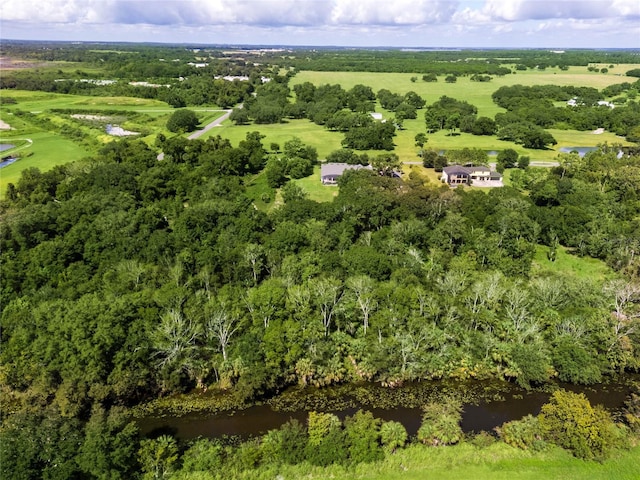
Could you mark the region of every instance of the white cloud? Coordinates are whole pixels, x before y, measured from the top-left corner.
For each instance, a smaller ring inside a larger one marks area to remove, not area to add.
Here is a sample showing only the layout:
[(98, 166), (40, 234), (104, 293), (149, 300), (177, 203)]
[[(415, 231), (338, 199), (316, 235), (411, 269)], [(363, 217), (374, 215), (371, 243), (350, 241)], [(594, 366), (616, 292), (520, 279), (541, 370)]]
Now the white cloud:
[(331, 18), (332, 23), (339, 24), (408, 25), (417, 25), (449, 22), (460, 2), (452, 1), (426, 0), (400, 0), (390, 1), (368, 0), (335, 0), (332, 11)]
[(493, 20), (510, 21), (542, 20), (558, 18), (569, 19), (595, 19), (611, 17), (618, 17), (637, 16), (640, 11), (640, 2), (636, 0), (614, 0), (613, 2), (606, 0), (514, 0), (507, 1), (502, 0), (487, 0), (478, 14), (484, 18)]
[(24, 21), (54, 23), (73, 23), (78, 22), (171, 25), (244, 24), (249, 25), (292, 26), (303, 25), (412, 25), (447, 22), (455, 11), (459, 2), (446, 0), (276, 0), (59, 0), (43, 2), (36, 0), (5, 0), (0, 6), (0, 14), (5, 21)]
[[(0, 0), (0, 16), (4, 38), (134, 41), (157, 40), (169, 42), (182, 41), (197, 41), (205, 43), (245, 43), (363, 45), (482, 46), (523, 45), (521, 38), (527, 34), (530, 46), (568, 40), (568, 45), (599, 47), (637, 47), (640, 12), (640, 0), (328, 0)], [(585, 35), (585, 29), (592, 29), (593, 35)]]

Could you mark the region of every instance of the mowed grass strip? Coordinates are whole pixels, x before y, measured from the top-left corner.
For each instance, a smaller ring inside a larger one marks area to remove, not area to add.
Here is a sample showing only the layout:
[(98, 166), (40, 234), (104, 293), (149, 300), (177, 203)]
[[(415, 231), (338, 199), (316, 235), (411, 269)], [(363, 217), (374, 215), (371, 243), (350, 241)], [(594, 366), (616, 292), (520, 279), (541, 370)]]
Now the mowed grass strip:
[(567, 452), (556, 447), (550, 447), (543, 452), (533, 453), (520, 450), (502, 443), (496, 443), (483, 449), (466, 443), (456, 446), (438, 447), (427, 447), (420, 445), (414, 445), (388, 456), (382, 461), (368, 464), (362, 463), (352, 467), (335, 465), (324, 467), (314, 467), (307, 464), (295, 466), (281, 466), (271, 477), (263, 476), (259, 478), (274, 478), (278, 475), (284, 478), (302, 478), (348, 480), (416, 480), (431, 479), (454, 480), (543, 480), (551, 479), (590, 480), (637, 480), (640, 476), (640, 446), (630, 450), (617, 452), (609, 459), (601, 463), (577, 459)]

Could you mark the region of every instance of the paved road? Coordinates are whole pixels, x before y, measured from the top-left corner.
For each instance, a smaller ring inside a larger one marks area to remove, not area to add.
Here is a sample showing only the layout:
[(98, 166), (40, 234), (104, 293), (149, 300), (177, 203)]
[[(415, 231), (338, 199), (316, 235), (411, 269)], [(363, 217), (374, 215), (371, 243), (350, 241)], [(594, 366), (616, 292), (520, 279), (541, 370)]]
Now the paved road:
[[(220, 125), (223, 122), (228, 119), (232, 111), (231, 109), (227, 110), (205, 110), (208, 111), (225, 111), (226, 113), (205, 126), (204, 128), (193, 133), (187, 137), (190, 140), (196, 139), (213, 128)], [(157, 156), (157, 160), (164, 160), (164, 152), (162, 152)], [(240, 104), (238, 108), (243, 108)]]
[(204, 128), (189, 135), (188, 138), (190, 140), (198, 138), (208, 131), (215, 127), (219, 125), (224, 121), (228, 119), (232, 111), (233, 110), (225, 110), (226, 113), (205, 126)]

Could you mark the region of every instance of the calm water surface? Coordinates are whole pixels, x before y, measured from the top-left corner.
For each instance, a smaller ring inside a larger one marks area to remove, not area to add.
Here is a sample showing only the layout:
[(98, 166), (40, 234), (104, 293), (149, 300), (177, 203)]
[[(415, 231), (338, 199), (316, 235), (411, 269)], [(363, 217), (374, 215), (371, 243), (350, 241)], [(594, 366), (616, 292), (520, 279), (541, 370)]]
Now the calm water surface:
[[(201, 437), (219, 437), (225, 435), (235, 435), (245, 438), (263, 434), (270, 430), (278, 428), (290, 419), (297, 419), (302, 423), (306, 423), (307, 411), (302, 409), (294, 412), (275, 411), (268, 405), (260, 405), (232, 413), (210, 414), (196, 414), (179, 417), (150, 417), (139, 419), (138, 424), (143, 435), (152, 436), (167, 433), (185, 440)], [(538, 415), (543, 404), (548, 401), (550, 394), (543, 392), (527, 392), (514, 386), (503, 396), (504, 400), (465, 404), (461, 425), (464, 432), (490, 431), (508, 421), (520, 419), (528, 414)], [(585, 394), (593, 404), (600, 404), (615, 413), (621, 410), (630, 391), (627, 384), (607, 384), (588, 387), (568, 385), (560, 385), (565, 389)], [(421, 422), (421, 409), (402, 407), (384, 409), (363, 405), (359, 407), (330, 411), (342, 418), (352, 415), (360, 408), (371, 411), (375, 417), (388, 421), (393, 420), (402, 423), (410, 435), (416, 434)]]

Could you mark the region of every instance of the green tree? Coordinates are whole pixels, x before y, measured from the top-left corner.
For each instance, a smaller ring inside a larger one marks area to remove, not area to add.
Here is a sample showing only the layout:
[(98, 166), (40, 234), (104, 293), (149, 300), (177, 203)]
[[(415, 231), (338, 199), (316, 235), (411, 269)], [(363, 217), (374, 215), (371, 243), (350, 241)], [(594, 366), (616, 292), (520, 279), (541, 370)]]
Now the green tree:
[(176, 469), (179, 456), (177, 443), (175, 439), (168, 435), (163, 435), (155, 439), (146, 439), (141, 441), (138, 453), (138, 458), (142, 468), (142, 479), (157, 480), (169, 478)]
[(308, 431), (309, 439), (307, 447), (307, 458), (313, 465), (325, 466), (335, 463), (343, 463), (347, 458), (347, 450), (345, 442), (345, 438), (341, 423), (338, 417), (332, 414), (326, 413), (318, 413), (313, 411), (308, 414)]
[(234, 124), (239, 125), (244, 125), (249, 123), (250, 119), (248, 110), (243, 108), (234, 108), (231, 113), (229, 118)]
[(114, 409), (107, 413), (100, 407), (94, 407), (91, 417), (85, 428), (85, 438), (77, 456), (77, 461), (83, 472), (96, 478), (114, 480), (131, 478), (136, 470), (136, 452), (138, 445), (138, 429), (134, 422), (128, 422), (122, 411)]
[(380, 154), (375, 157), (372, 161), (372, 167), (379, 175), (384, 176), (393, 176), (394, 172), (401, 170), (401, 163), (399, 158), (397, 154), (393, 153), (389, 153), (385, 154)]
[(193, 472), (213, 472), (222, 468), (225, 460), (225, 452), (224, 447), (220, 441), (216, 439), (198, 439), (187, 448), (181, 458), (182, 464), (181, 471), (190, 473)]
[(172, 114), (167, 122), (167, 129), (174, 133), (192, 132), (197, 128), (199, 121), (196, 115), (193, 111), (186, 109), (179, 109)]
[(506, 149), (499, 152), (497, 156), (497, 162), (501, 164), (506, 168), (514, 168), (518, 159), (518, 153), (513, 149)]

